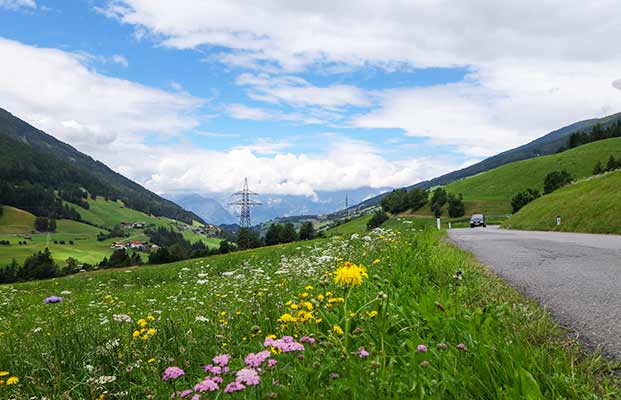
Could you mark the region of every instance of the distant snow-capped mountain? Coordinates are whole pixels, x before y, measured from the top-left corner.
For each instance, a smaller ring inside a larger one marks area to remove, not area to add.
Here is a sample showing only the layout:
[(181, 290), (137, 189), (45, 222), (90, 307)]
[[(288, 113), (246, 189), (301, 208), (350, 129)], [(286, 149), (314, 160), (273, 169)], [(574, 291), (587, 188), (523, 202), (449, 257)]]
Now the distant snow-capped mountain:
[[(296, 195), (261, 194), (254, 199), (262, 202), (261, 206), (252, 207), (252, 223), (257, 224), (281, 217), (304, 215), (315, 215), (331, 213), (345, 208), (345, 201), (347, 196), (349, 206), (356, 204), (391, 189), (387, 188), (376, 189), (367, 187), (357, 189), (336, 191), (318, 191), (315, 197)], [(233, 199), (230, 193), (180, 193), (176, 194), (167, 194), (163, 196), (198, 215), (209, 223), (217, 225), (234, 223), (238, 221), (238, 208), (228, 205)]]

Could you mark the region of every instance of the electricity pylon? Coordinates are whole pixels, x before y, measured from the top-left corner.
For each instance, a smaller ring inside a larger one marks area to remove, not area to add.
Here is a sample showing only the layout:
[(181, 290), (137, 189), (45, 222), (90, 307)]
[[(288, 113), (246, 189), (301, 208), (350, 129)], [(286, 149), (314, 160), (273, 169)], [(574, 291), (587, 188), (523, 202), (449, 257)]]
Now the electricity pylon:
[(240, 206), (240, 228), (251, 228), (251, 206), (262, 205), (259, 201), (256, 201), (251, 198), (251, 196), (256, 196), (259, 194), (249, 190), (247, 177), (246, 179), (245, 177), (243, 189), (233, 194), (232, 196), (238, 196), (238, 199), (229, 203), (231, 205), (236, 205)]

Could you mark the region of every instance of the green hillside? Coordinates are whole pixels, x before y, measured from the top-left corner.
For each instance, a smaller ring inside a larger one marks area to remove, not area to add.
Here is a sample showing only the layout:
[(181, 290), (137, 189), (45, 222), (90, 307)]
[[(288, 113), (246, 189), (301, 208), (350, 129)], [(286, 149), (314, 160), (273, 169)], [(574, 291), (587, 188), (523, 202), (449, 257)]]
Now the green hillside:
[[(489, 213), (511, 213), (510, 199), (518, 192), (530, 188), (536, 188), (543, 191), (543, 183), (546, 175), (551, 171), (564, 169), (571, 173), (577, 178), (582, 178), (590, 176), (597, 161), (605, 162), (611, 154), (617, 158), (621, 157), (621, 138), (614, 138), (588, 144), (557, 154), (534, 158), (505, 165), (484, 173), (454, 182), (446, 186), (447, 191), (454, 193), (462, 193), (467, 207), (467, 212), (479, 211)], [(474, 207), (475, 203), (479, 202), (478, 206)]]
[(34, 222), (35, 218), (31, 213), (9, 206), (3, 206), (3, 211), (0, 217), (0, 235), (4, 234), (15, 233), (26, 234), (31, 232), (34, 228)]
[(124, 206), (123, 202), (117, 201), (107, 201), (99, 196), (96, 200), (88, 199), (89, 209), (85, 209), (81, 207), (75, 207), (83, 220), (94, 225), (110, 228), (122, 222), (143, 222), (155, 225), (167, 225), (166, 219), (159, 217), (154, 217), (133, 209)]
[[(527, 205), (503, 224), (503, 227), (516, 229), (539, 230), (548, 230), (597, 233), (612, 233), (621, 234), (621, 170), (586, 179), (565, 187), (542, 197)], [(561, 226), (556, 225), (556, 215), (561, 216)]]

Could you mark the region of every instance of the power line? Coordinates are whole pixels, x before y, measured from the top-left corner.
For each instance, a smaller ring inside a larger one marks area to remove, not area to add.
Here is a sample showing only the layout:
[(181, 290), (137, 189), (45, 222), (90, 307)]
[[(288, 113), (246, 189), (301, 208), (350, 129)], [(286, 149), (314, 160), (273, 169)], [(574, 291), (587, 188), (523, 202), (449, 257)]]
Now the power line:
[(251, 196), (256, 196), (259, 194), (250, 190), (248, 184), (248, 180), (249, 179), (245, 178), (244, 185), (242, 190), (232, 194), (232, 196), (238, 196), (238, 199), (229, 203), (231, 205), (236, 205), (240, 206), (240, 228), (251, 228), (251, 206), (262, 205), (260, 202), (252, 199)]

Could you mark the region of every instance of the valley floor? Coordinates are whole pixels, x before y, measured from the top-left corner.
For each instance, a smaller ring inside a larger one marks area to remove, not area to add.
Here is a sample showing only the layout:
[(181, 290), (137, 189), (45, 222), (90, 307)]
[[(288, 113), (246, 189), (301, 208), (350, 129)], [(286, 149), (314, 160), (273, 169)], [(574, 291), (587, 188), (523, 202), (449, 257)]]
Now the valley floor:
[[(369, 233), (355, 229), (356, 221), (340, 228), (342, 233), (327, 239), (295, 243), (172, 264), (80, 274), (59, 279), (0, 286), (0, 371), (7, 372), (0, 387), (0, 398), (135, 399), (167, 399), (179, 391), (191, 398), (313, 398), (549, 399), (617, 398), (621, 392), (612, 364), (595, 354), (584, 353), (577, 342), (568, 340), (549, 315), (478, 264), (472, 256), (443, 241), (439, 232), (421, 229), (416, 221), (401, 218), (388, 221), (383, 228)], [(63, 297), (63, 302), (49, 303), (49, 296)]]

